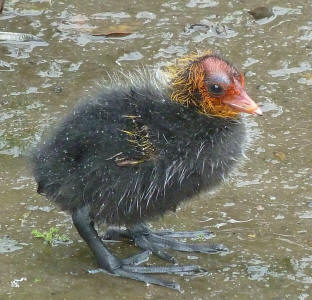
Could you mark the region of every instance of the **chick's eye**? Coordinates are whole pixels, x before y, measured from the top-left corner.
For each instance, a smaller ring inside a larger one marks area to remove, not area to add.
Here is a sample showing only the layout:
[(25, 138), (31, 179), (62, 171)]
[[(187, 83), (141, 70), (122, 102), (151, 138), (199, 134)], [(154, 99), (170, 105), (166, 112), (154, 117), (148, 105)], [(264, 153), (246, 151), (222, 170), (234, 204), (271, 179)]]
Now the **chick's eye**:
[(212, 84), (208, 86), (208, 91), (217, 96), (222, 95), (224, 93), (224, 89), (218, 84)]

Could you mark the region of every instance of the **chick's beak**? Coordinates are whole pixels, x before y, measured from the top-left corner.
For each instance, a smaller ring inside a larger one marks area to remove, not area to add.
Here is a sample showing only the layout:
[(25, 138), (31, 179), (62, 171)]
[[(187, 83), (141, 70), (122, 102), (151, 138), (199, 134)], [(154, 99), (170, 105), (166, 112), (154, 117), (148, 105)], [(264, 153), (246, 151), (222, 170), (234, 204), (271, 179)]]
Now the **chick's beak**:
[(241, 112), (250, 113), (248, 114), (262, 115), (262, 111), (261, 110), (255, 102), (249, 97), (244, 89), (241, 89), (239, 93), (239, 94), (230, 95), (223, 97), (225, 98), (221, 101), (225, 104), (227, 104), (232, 107), (236, 110)]

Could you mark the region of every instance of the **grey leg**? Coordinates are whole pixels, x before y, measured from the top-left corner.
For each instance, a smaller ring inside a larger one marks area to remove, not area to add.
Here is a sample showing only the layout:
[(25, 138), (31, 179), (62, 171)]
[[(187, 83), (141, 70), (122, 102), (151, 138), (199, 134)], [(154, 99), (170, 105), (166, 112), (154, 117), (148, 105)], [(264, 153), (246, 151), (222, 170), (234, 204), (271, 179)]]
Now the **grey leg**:
[(93, 221), (90, 215), (89, 207), (85, 206), (75, 211), (72, 216), (73, 222), (82, 238), (86, 241), (96, 258), (98, 265), (105, 273), (113, 275), (132, 279), (162, 286), (178, 290), (180, 290), (179, 284), (175, 282), (171, 282), (145, 275), (147, 273), (185, 274), (192, 274), (203, 271), (200, 267), (192, 265), (188, 266), (180, 266), (160, 267), (150, 266), (146, 267), (137, 265), (146, 261), (151, 253), (149, 250), (125, 259), (119, 259), (112, 254), (104, 245), (94, 227)]

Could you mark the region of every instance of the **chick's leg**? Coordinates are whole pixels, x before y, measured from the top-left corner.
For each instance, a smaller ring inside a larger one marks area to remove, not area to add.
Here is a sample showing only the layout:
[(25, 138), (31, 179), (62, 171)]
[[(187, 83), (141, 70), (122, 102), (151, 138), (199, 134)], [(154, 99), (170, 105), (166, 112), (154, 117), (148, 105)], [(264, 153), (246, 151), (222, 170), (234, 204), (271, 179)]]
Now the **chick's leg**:
[(188, 274), (193, 274), (202, 270), (197, 266), (169, 266), (171, 267), (137, 266), (147, 260), (151, 252), (147, 251), (144, 252), (125, 259), (120, 259), (114, 256), (104, 245), (94, 227), (93, 221), (90, 215), (89, 207), (85, 206), (74, 212), (72, 216), (73, 222), (83, 240), (84, 239), (91, 249), (95, 256), (99, 266), (104, 272), (108, 274), (132, 279), (162, 286), (178, 290), (180, 290), (179, 284), (175, 282), (171, 282), (145, 275), (147, 273), (164, 273), (169, 274), (173, 273)]

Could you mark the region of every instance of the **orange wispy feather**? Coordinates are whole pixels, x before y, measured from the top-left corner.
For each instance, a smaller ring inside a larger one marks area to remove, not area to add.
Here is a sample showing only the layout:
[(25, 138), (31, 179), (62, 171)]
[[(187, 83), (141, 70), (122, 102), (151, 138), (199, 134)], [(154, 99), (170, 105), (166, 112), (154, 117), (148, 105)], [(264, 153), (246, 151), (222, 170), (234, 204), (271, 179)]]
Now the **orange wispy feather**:
[(201, 113), (221, 117), (227, 117), (234, 118), (239, 114), (226, 104), (221, 103), (221, 98), (213, 97), (208, 93), (205, 83), (205, 71), (202, 64), (203, 60), (213, 55), (212, 51), (207, 51), (199, 55), (198, 53), (193, 53), (183, 58), (177, 60), (175, 65), (168, 67), (168, 72), (171, 79), (171, 85), (170, 83), (171, 92), (170, 96), (172, 100), (187, 106), (195, 106)]

